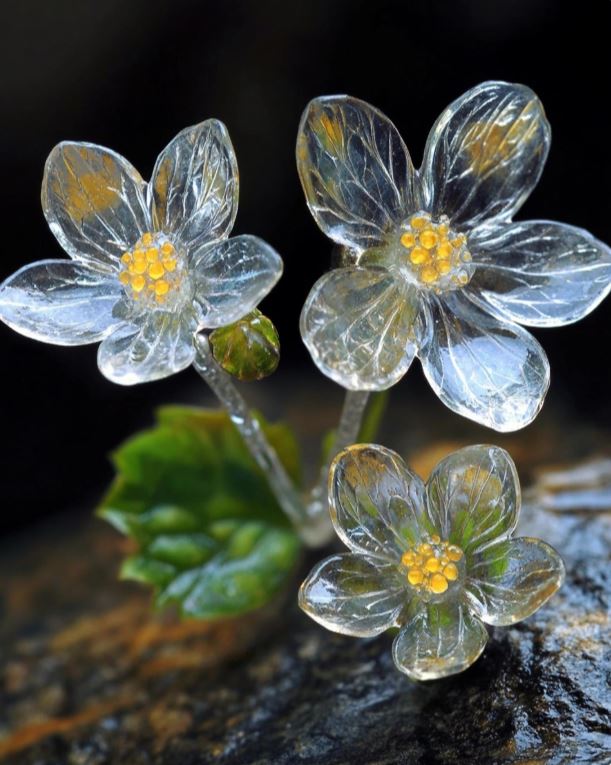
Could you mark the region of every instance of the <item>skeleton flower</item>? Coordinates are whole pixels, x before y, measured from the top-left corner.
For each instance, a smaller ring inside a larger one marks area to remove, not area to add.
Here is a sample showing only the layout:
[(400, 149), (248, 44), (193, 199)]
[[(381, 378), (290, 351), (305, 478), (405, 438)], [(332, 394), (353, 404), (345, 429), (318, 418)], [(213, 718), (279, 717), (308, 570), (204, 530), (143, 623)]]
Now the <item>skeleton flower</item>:
[(328, 486), (334, 529), (351, 552), (332, 555), (314, 568), (300, 589), (300, 605), (307, 614), (331, 631), (359, 637), (375, 636), (392, 627), (401, 627), (392, 647), (396, 668), (417, 680), (434, 679), (460, 672), (472, 664), (482, 652), (489, 636), (483, 623), (508, 626), (529, 616), (551, 597), (564, 581), (564, 565), (554, 549), (536, 538), (511, 538), (517, 522), (520, 505), (520, 489), (514, 464), (505, 450), (492, 446), (471, 446), (453, 453), (437, 465), (426, 485), (390, 450), (374, 445), (356, 445), (340, 453), (333, 463)]
[(26, 266), (7, 279), (0, 289), (0, 318), (22, 334), (61, 346), (100, 342), (98, 364), (104, 375), (116, 383), (132, 384), (166, 377), (189, 366), (195, 355), (193, 340), (195, 331), (231, 324), (255, 308), (281, 276), (282, 260), (264, 241), (252, 236), (229, 237), (238, 207), (238, 172), (234, 151), (224, 124), (216, 120), (209, 120), (180, 132), (159, 156), (148, 185), (126, 159), (107, 149), (87, 143), (62, 143), (53, 149), (46, 163), (41, 200), (48, 225), (72, 260), (46, 260)]
[(611, 250), (582, 229), (547, 221), (512, 222), (512, 218), (539, 180), (548, 152), (551, 133), (541, 104), (530, 88), (499, 82), (487, 82), (469, 91), (443, 111), (429, 135), (420, 171), (414, 169), (408, 151), (395, 127), (382, 113), (366, 103), (346, 96), (333, 96), (312, 100), (303, 115), (297, 143), (297, 162), (308, 205), (321, 230), (343, 248), (343, 266), (324, 275), (311, 290), (302, 314), (301, 327), (304, 341), (321, 371), (348, 389), (378, 390), (390, 387), (404, 375), (417, 353), (431, 386), (450, 409), (503, 432), (527, 425), (538, 413), (549, 384), (549, 365), (540, 344), (520, 326), (553, 327), (577, 321), (595, 308), (611, 289)]

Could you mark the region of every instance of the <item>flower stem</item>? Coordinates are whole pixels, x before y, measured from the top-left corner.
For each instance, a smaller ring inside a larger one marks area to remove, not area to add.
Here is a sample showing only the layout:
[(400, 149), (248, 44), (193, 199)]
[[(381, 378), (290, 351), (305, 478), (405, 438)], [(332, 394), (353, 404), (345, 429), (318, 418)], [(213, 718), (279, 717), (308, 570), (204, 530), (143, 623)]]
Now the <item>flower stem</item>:
[(321, 513), (315, 514), (311, 513), (262, 430), (258, 421), (253, 416), (244, 399), (235, 386), (230, 376), (221, 369), (213, 357), (206, 337), (199, 334), (196, 338), (197, 353), (193, 366), (216, 395), (241, 435), (252, 456), (265, 473), (271, 488), (281, 508), (294, 525), (305, 544), (314, 547), (322, 545), (327, 539), (326, 524), (319, 522)]
[(321, 468), (318, 482), (310, 494), (308, 505), (308, 512), (310, 516), (326, 515), (327, 507), (326, 497), (329, 472), (332, 461), (341, 450), (350, 445), (357, 442), (370, 394), (370, 391), (357, 391), (347, 390), (345, 396), (340, 419), (332, 446)]

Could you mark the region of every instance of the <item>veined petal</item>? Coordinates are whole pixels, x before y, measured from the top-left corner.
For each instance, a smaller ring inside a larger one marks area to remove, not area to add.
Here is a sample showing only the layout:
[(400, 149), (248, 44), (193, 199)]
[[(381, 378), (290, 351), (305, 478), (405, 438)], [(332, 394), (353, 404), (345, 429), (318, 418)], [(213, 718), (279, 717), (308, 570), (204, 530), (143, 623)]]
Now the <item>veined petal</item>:
[(410, 366), (416, 351), (415, 339), (418, 307), (416, 290), (408, 285), (400, 278), (383, 269), (346, 267), (334, 270), (321, 277), (310, 292), (303, 309), (300, 322), (302, 338), (316, 364), (323, 373), (347, 389), (356, 390), (382, 390), (390, 387), (402, 377)]
[(302, 117), (297, 140), (297, 166), (308, 205), (316, 221), (323, 232), (336, 242), (361, 250), (371, 247), (382, 241), (389, 230), (402, 220), (413, 206), (414, 169), (408, 152), (396, 128), (388, 118), (372, 106), (355, 98), (340, 95), (314, 99), (307, 107)]
[(127, 160), (106, 148), (94, 144), (62, 142), (53, 149), (46, 162), (42, 188), (42, 205), (49, 227), (67, 253), (72, 257), (88, 264), (93, 268), (110, 273), (116, 271), (121, 254), (132, 246), (143, 232), (150, 230), (152, 225), (146, 202), (146, 185), (139, 174)]
[(475, 662), (482, 652), (488, 639), (487, 631), (481, 621), (476, 617), (462, 604), (454, 601), (424, 605), (409, 622), (404, 625), (393, 642), (393, 657), (396, 667), (414, 680), (428, 680), (437, 679), (461, 672)]
[(299, 605), (309, 616), (329, 630), (343, 634), (361, 637), (369, 637), (377, 635), (396, 624), (397, 618), (410, 599), (404, 579), (399, 574), (396, 565), (365, 556), (346, 553), (331, 556), (315, 566), (301, 586), (299, 593)]
[(449, 455), (435, 467), (426, 485), (427, 515), (442, 538), (447, 539), (461, 548), (465, 554), (468, 566), (472, 556), (491, 544), (507, 538), (516, 527), (520, 506), (520, 488), (516, 468), (509, 454), (499, 447), (483, 445), (465, 447)]
[(238, 169), (235, 154), (227, 129), (223, 123), (215, 119), (209, 119), (197, 125), (184, 129), (170, 142), (157, 159), (150, 185), (158, 227), (167, 232), (174, 233), (187, 247), (199, 247), (208, 242), (227, 237), (233, 227), (238, 205)]
[(528, 221), (504, 225), (483, 233), (472, 245), (476, 267), (474, 276), (466, 289), (471, 299), (496, 316), (529, 326), (552, 327), (575, 322), (590, 313), (611, 292), (611, 249), (583, 229), (548, 221)]
[(493, 219), (507, 220), (519, 209), (539, 180), (549, 150), (551, 135), (542, 104), (532, 90), (522, 85), (499, 82), (486, 82), (470, 90), (450, 105), (440, 116), (429, 134), (421, 172), (427, 209), (435, 215), (447, 214), (453, 225), (468, 231), (486, 221)]
[(10, 277), (0, 286), (0, 319), (20, 333), (40, 341), (61, 345), (77, 345), (97, 342), (103, 339), (117, 322), (112, 315), (113, 308), (122, 295), (122, 288), (117, 279), (92, 270), (83, 264), (67, 260), (46, 260), (25, 266)]
[(98, 365), (102, 373), (113, 382), (124, 385), (130, 385), (164, 378), (184, 369), (192, 363), (195, 353), (192, 339), (194, 328), (185, 318), (168, 312), (152, 310), (142, 316), (142, 323), (138, 326), (131, 324), (124, 324), (103, 341), (98, 350)]
[(527, 618), (541, 606), (557, 591), (564, 581), (565, 570), (562, 560), (552, 547), (537, 539), (522, 537), (495, 544), (474, 557), (467, 571), (466, 592), (475, 610), (482, 620), (492, 625), (509, 625)]
[(409, 470), (401, 458), (394, 452), (381, 446), (368, 444), (351, 446), (336, 457), (331, 468), (329, 480), (329, 497), (331, 518), (337, 533), (344, 543), (354, 551), (367, 554), (397, 564), (407, 547), (419, 540), (419, 520), (424, 508), (424, 486), (420, 478)]
[(251, 312), (270, 291), (281, 277), (283, 268), (282, 259), (270, 245), (255, 236), (243, 235), (205, 246), (194, 253), (190, 263), (190, 273), (195, 285), (195, 300), (202, 309), (202, 325), (209, 329), (231, 324)]
[(430, 303), (432, 326), (427, 343), (419, 352), (425, 374), (431, 385), (444, 404), (457, 413), (500, 431), (511, 431), (524, 427), (535, 418), (541, 407), (549, 385), (549, 365), (542, 347), (528, 332), (515, 324), (494, 318), (460, 294), (448, 293), (441, 299), (432, 296)]

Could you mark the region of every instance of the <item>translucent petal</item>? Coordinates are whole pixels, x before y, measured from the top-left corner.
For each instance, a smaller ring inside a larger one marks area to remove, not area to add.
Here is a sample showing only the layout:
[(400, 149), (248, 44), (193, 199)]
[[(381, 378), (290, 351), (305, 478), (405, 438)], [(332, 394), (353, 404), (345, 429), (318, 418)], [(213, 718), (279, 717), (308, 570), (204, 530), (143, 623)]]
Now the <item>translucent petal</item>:
[(8, 278), (0, 287), (0, 319), (20, 333), (38, 340), (59, 345), (77, 345), (97, 342), (103, 339), (117, 322), (112, 315), (113, 307), (121, 297), (122, 291), (121, 285), (114, 277), (110, 278), (79, 263), (67, 260), (49, 260), (27, 265)]
[(507, 538), (516, 528), (520, 505), (520, 488), (516, 468), (509, 454), (499, 447), (483, 445), (465, 447), (449, 455), (436, 466), (428, 480), (426, 489), (428, 517), (442, 538), (449, 539), (463, 550), (469, 563), (470, 557), (492, 543)]
[(381, 242), (388, 231), (404, 218), (413, 205), (414, 169), (408, 152), (397, 130), (387, 117), (367, 103), (347, 96), (329, 96), (311, 101), (303, 114), (297, 140), (297, 165), (308, 205), (320, 228), (334, 241), (362, 250)]
[(345, 553), (331, 556), (315, 566), (301, 586), (299, 593), (299, 605), (309, 616), (328, 629), (338, 633), (362, 637), (375, 636), (395, 625), (399, 615), (410, 599), (404, 578), (400, 576), (396, 565), (365, 556)]
[(169, 312), (152, 310), (141, 317), (142, 322), (138, 327), (128, 323), (120, 327), (101, 343), (98, 353), (98, 365), (102, 373), (113, 382), (124, 385), (130, 385), (164, 378), (184, 369), (192, 363), (194, 356), (194, 349), (192, 339), (194, 327), (182, 317), (173, 314)]
[(210, 328), (220, 327), (238, 320), (254, 309), (262, 299), (266, 296), (281, 277), (283, 267), (282, 260), (272, 247), (256, 236), (242, 235), (206, 246), (195, 252), (190, 264), (190, 272), (195, 285), (195, 299), (201, 308), (203, 315), (203, 326)]
[(143, 232), (151, 229), (152, 225), (146, 202), (146, 185), (138, 173), (127, 160), (112, 151), (92, 144), (62, 142), (53, 149), (46, 162), (42, 190), (42, 206), (49, 226), (62, 246), (70, 256), (100, 270), (113, 272), (122, 253), (133, 245)]
[(466, 289), (472, 299), (498, 317), (531, 326), (554, 327), (577, 321), (592, 311), (607, 295), (611, 289), (611, 249), (584, 230), (563, 224), (546, 221), (528, 221), (500, 226), (470, 245), (477, 265), (474, 277)]
[(493, 218), (508, 219), (517, 211), (538, 182), (549, 150), (551, 135), (542, 105), (534, 93), (526, 86), (501, 82), (486, 82), (470, 90), (450, 105), (440, 116), (429, 134), (422, 167), (423, 184), (426, 208), (435, 215), (447, 214), (454, 225), (467, 230)]
[(393, 643), (393, 657), (396, 667), (414, 680), (430, 680), (444, 677), (461, 672), (475, 662), (482, 652), (488, 639), (487, 631), (481, 621), (470, 613), (466, 606), (455, 601), (423, 606), (410, 621), (403, 626)]
[(345, 267), (327, 273), (315, 284), (306, 301), (301, 316), (301, 331), (302, 337), (316, 364), (323, 373), (347, 389), (356, 390), (383, 390), (395, 384), (409, 368), (416, 352), (415, 340), (418, 304), (416, 291), (401, 279), (385, 270), (353, 267)]
[(215, 119), (210, 119), (182, 131), (170, 142), (157, 159), (150, 185), (159, 228), (177, 235), (184, 244), (190, 247), (199, 247), (208, 242), (228, 236), (233, 226), (238, 206), (238, 171), (236, 157), (225, 124)]
[(331, 518), (337, 533), (344, 543), (353, 550), (397, 563), (408, 546), (419, 539), (419, 519), (424, 507), (424, 486), (420, 478), (409, 470), (401, 458), (394, 452), (381, 446), (361, 444), (349, 447), (337, 456), (332, 465), (329, 480), (329, 497)]
[(549, 384), (549, 365), (542, 347), (528, 332), (515, 324), (496, 319), (459, 294), (449, 293), (441, 299), (432, 296), (430, 303), (432, 326), (428, 342), (419, 352), (426, 377), (441, 400), (453, 411), (499, 431), (511, 431), (524, 427), (534, 419), (542, 406)]
[(495, 544), (475, 557), (469, 566), (466, 590), (474, 608), (482, 620), (492, 625), (509, 625), (527, 618), (549, 599), (563, 583), (565, 571), (563, 562), (554, 549), (538, 539), (522, 537)]

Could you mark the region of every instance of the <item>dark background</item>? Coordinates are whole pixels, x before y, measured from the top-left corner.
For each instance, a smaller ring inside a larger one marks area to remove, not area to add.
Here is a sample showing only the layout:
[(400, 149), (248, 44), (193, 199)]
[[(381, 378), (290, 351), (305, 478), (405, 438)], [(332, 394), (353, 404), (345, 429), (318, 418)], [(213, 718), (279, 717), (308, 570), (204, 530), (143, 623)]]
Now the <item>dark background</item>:
[[(443, 106), (483, 79), (502, 79), (529, 84), (542, 99), (553, 129), (552, 149), (542, 181), (518, 216), (556, 219), (585, 227), (605, 241), (611, 240), (609, 119), (609, 40), (611, 5), (608, 0), (572, 3), (549, 0), (351, 0), (258, 0), (245, 2), (194, 0), (99, 0), (91, 2), (3, 0), (0, 13), (0, 138), (2, 234), (0, 280), (27, 262), (63, 255), (41, 215), (39, 196), (44, 160), (54, 144), (63, 139), (85, 140), (109, 146), (128, 157), (147, 178), (158, 152), (181, 128), (213, 116), (227, 123), (237, 153), (241, 178), (240, 208), (234, 232), (258, 234), (275, 246), (285, 259), (285, 277), (262, 307), (278, 325), (283, 343), (282, 367), (271, 382), (258, 384), (255, 396), (267, 386), (280, 385), (286, 394), (296, 379), (311, 381), (316, 396), (339, 396), (335, 385), (321, 380), (298, 337), (298, 314), (311, 285), (328, 266), (329, 247), (305, 206), (294, 163), (294, 143), (300, 114), (310, 97), (344, 91), (376, 104), (398, 125), (417, 165), (429, 128)], [(2, 432), (0, 527), (16, 526), (71, 506), (89, 507), (112, 474), (105, 455), (131, 432), (150, 423), (152, 409), (160, 403), (209, 399), (193, 371), (132, 389), (112, 385), (97, 372), (94, 347), (62, 348), (36, 343), (0, 326)], [(611, 422), (610, 372), (611, 304), (611, 299), (575, 327), (536, 332), (549, 354), (554, 377), (546, 405), (597, 423)], [(430, 403), (434, 397), (416, 365), (394, 393)]]

